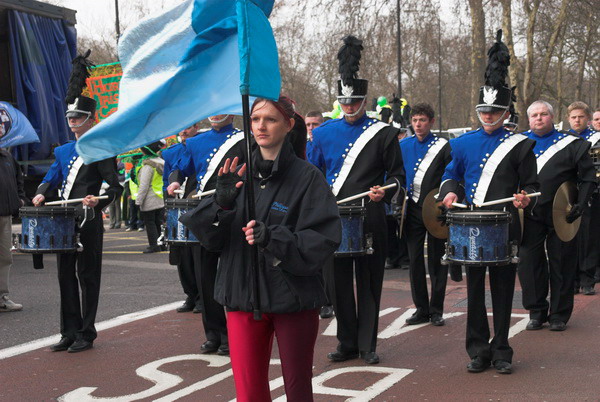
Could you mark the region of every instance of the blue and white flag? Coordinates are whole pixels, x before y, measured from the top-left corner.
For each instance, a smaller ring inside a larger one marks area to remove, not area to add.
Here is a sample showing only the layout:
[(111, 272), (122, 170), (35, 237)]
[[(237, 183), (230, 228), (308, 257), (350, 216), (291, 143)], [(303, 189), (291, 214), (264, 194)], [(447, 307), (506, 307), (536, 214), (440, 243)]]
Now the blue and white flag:
[(77, 150), (86, 163), (104, 159), (172, 135), (209, 116), (220, 114), (242, 114), (241, 94), (276, 99), (279, 95), (281, 83), (276, 45), (268, 18), (275, 0), (186, 0), (181, 4), (159, 15), (143, 20), (125, 33), (120, 42), (119, 51), (123, 72), (120, 84), (118, 111), (93, 128), (77, 141)]
[(0, 101), (0, 148), (6, 148), (30, 143), (39, 142), (38, 135), (27, 118), (17, 109), (8, 103)]

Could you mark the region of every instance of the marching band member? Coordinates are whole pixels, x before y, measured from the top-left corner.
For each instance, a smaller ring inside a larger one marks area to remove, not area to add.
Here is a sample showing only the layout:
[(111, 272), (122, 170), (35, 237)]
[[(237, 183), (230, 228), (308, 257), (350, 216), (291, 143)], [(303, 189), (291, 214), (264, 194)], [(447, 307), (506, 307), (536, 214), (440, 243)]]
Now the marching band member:
[[(544, 101), (536, 101), (530, 105), (527, 112), (531, 129), (526, 135), (537, 142), (534, 149), (542, 194), (531, 214), (526, 214), (523, 237), (520, 252), (519, 276), (523, 293), (523, 306), (530, 311), (530, 320), (525, 329), (530, 330), (539, 330), (547, 320), (550, 324), (550, 331), (564, 331), (573, 310), (574, 296), (574, 283), (577, 267), (577, 239), (565, 243), (558, 238), (553, 220), (553, 201), (559, 187), (566, 181), (570, 181), (579, 186), (579, 194), (576, 202), (566, 218), (567, 222), (571, 223), (581, 216), (596, 186), (596, 177), (588, 151), (591, 144), (578, 136), (555, 130), (553, 123), (554, 113), (551, 105)], [(550, 284), (550, 304), (547, 300)]]
[[(534, 156), (532, 150), (534, 142), (523, 135), (510, 133), (502, 125), (509, 114), (512, 92), (505, 83), (510, 57), (508, 50), (501, 40), (501, 29), (496, 42), (488, 53), (489, 59), (486, 75), (486, 85), (480, 88), (479, 103), (476, 108), (482, 127), (450, 141), (452, 160), (445, 169), (439, 195), (447, 208), (452, 208), (452, 204), (464, 198), (468, 204), (475, 205), (513, 195), (517, 199), (511, 204), (505, 204), (513, 216), (510, 232), (510, 241), (518, 240), (520, 233), (516, 208), (526, 208), (531, 200), (525, 195), (537, 191), (538, 187)], [(466, 272), (468, 301), (466, 343), (467, 352), (472, 360), (467, 366), (469, 372), (482, 372), (492, 364), (500, 374), (511, 374), (513, 351), (508, 342), (508, 338), (516, 273), (516, 263), (503, 266), (489, 266), (489, 277), (493, 311), (494, 335), (491, 341), (485, 302), (485, 288), (486, 266), (468, 266)]]
[[(60, 291), (61, 311), (60, 341), (49, 348), (54, 351), (80, 352), (92, 348), (97, 334), (95, 325), (100, 289), (103, 231), (102, 209), (120, 196), (123, 190), (119, 182), (115, 159), (111, 158), (85, 165), (75, 149), (75, 140), (54, 149), (56, 158), (37, 190), (37, 194), (32, 201), (36, 207), (44, 203), (46, 194), (55, 188), (60, 187), (62, 200), (84, 198), (83, 205), (94, 209), (94, 218), (88, 217), (80, 232), (80, 240), (84, 251), (57, 254), (58, 275)], [(73, 76), (87, 74), (87, 55), (77, 57), (73, 62), (73, 70), (67, 93), (68, 108), (66, 114), (69, 125), (77, 140), (93, 127), (96, 109), (96, 100), (81, 95), (82, 87), (73, 82)], [(98, 195), (104, 180), (108, 185), (106, 192), (108, 199), (100, 200), (93, 197)]]
[[(214, 189), (216, 185), (218, 171), (226, 159), (239, 155), (244, 155), (244, 133), (233, 127), (233, 115), (218, 115), (208, 118), (212, 129), (187, 140), (185, 151), (177, 162), (174, 170), (170, 176), (170, 183), (166, 191), (172, 196), (174, 190), (179, 189), (185, 177), (195, 177), (197, 181), (197, 187), (198, 193)], [(220, 355), (229, 355), (226, 317), (222, 306), (214, 298), (214, 289), (219, 257), (218, 253), (211, 252), (199, 245), (190, 246), (194, 263), (194, 271), (196, 275), (196, 282), (200, 284), (200, 289), (199, 293), (203, 310), (202, 318), (205, 334), (207, 339), (201, 346), (201, 353), (216, 353)]]
[[(411, 122), (415, 135), (404, 139), (400, 143), (405, 168), (408, 197), (406, 212), (404, 232), (407, 242), (410, 261), (409, 268), (412, 298), (417, 310), (406, 322), (409, 326), (431, 321), (434, 326), (444, 326), (443, 309), (448, 272), (448, 265), (441, 265), (441, 258), (444, 253), (444, 240), (437, 239), (427, 231), (422, 219), (422, 208), (425, 198), (430, 191), (439, 187), (442, 175), (446, 166), (450, 161), (450, 148), (448, 140), (437, 136), (430, 131), (435, 121), (433, 108), (427, 103), (418, 103), (411, 109)], [(431, 300), (428, 294), (424, 255), (424, 244), (427, 235), (427, 257), (431, 286)]]
[[(285, 139), (294, 124), (294, 111), (291, 101), (283, 96), (277, 102), (261, 99), (255, 100), (251, 113), (252, 131), (258, 147), (253, 151), (256, 207), (256, 218), (248, 223), (246, 203), (245, 165), (237, 171), (238, 159), (227, 160), (218, 173), (215, 196), (202, 201), (197, 209), (183, 216), (180, 220), (191, 229), (206, 249), (222, 252), (215, 287), (215, 299), (227, 308), (227, 320), (231, 351), (231, 359), (238, 402), (270, 400), (268, 370), (274, 334), (277, 338), (283, 373), (287, 401), (312, 401), (312, 364), (319, 323), (319, 309), (326, 301), (322, 272), (323, 265), (339, 245), (341, 237), (341, 225), (335, 200), (320, 171), (295, 155), (292, 145)], [(262, 319), (257, 321), (253, 317), (255, 294), (252, 287), (251, 250), (248, 244), (259, 247), (258, 281)]]
[[(186, 299), (182, 305), (175, 310), (178, 312), (187, 312), (202, 313), (202, 304), (200, 294), (201, 290), (200, 285), (196, 280), (196, 276), (194, 268), (194, 262), (191, 247), (183, 246), (171, 245), (169, 249), (169, 256), (170, 264), (176, 264), (183, 291), (186, 295)], [(163, 190), (165, 199), (169, 196), (167, 190), (169, 183), (169, 177), (175, 169), (176, 163), (181, 157), (186, 149), (186, 142), (188, 138), (192, 138), (198, 134), (199, 125), (197, 123), (179, 132), (179, 137), (181, 142), (173, 145), (162, 152), (162, 158), (164, 159), (163, 182)], [(196, 190), (197, 185), (196, 176), (191, 176), (181, 185), (184, 190), (183, 198), (188, 198), (191, 192)]]
[[(596, 270), (600, 263), (600, 243), (594, 233), (600, 223), (600, 200), (595, 190), (587, 204), (583, 205), (584, 209), (580, 228), (577, 236), (578, 240), (578, 267), (575, 279), (575, 293), (579, 293), (580, 288), (583, 295), (595, 295), (595, 276)], [(592, 148), (599, 144), (600, 133), (587, 125), (592, 116), (589, 106), (583, 102), (575, 102), (568, 106), (567, 110), (569, 121), (571, 128), (570, 132), (581, 137), (589, 142)]]
[[(371, 189), (366, 207), (365, 233), (372, 234), (374, 254), (357, 257), (335, 258), (333, 265), (334, 298), (333, 302), (337, 323), (337, 336), (339, 343), (336, 351), (328, 354), (330, 360), (338, 362), (360, 357), (370, 364), (379, 363), (379, 357), (376, 352), (379, 312), (387, 250), (387, 227), (383, 200), (387, 193), (378, 186), (387, 176), (387, 183), (397, 183), (396, 197), (404, 184), (405, 179), (401, 153), (397, 140), (398, 130), (375, 119), (368, 118), (365, 111), (368, 81), (356, 78), (363, 42), (352, 36), (344, 38), (344, 44), (339, 53), (341, 78), (338, 82), (338, 99), (344, 113), (344, 118), (327, 121), (313, 131), (311, 162), (325, 173), (327, 181), (338, 200)], [(353, 278), (356, 274), (358, 307), (355, 302)]]

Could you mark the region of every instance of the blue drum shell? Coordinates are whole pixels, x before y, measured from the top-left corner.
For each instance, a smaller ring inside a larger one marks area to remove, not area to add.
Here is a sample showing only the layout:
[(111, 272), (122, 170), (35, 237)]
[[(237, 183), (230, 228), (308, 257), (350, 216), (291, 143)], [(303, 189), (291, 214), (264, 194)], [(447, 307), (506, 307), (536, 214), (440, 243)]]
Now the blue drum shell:
[(339, 209), (342, 226), (342, 240), (338, 249), (335, 253), (335, 257), (346, 257), (361, 256), (366, 254), (364, 238), (364, 220), (366, 213), (366, 209), (361, 206), (340, 206)]
[(22, 229), (19, 239), (19, 251), (26, 253), (59, 253), (76, 251), (77, 247), (76, 225), (75, 218), (75, 207), (23, 207), (18, 211), (22, 221)]
[(192, 232), (179, 221), (180, 217), (189, 211), (197, 207), (200, 201), (196, 199), (166, 199), (165, 203), (166, 213), (166, 224), (164, 241), (169, 244), (177, 244), (181, 245), (192, 244), (198, 244), (199, 242)]
[(483, 266), (496, 265), (506, 265), (510, 263), (509, 227), (511, 218), (509, 212), (495, 211), (473, 211), (467, 212), (448, 213), (449, 234), (448, 241), (448, 253), (447, 258), (452, 262), (464, 265), (479, 265)]

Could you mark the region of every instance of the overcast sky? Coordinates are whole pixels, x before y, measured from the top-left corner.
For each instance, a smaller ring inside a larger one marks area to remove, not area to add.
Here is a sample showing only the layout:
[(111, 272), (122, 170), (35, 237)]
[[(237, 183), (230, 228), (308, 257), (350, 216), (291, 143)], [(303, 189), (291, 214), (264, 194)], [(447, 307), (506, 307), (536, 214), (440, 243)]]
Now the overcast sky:
[[(115, 0), (55, 0), (51, 2), (77, 11), (76, 17), (77, 21), (76, 27), (79, 35), (86, 36), (100, 36), (114, 34), (115, 30)], [(163, 8), (168, 8), (176, 4), (181, 3), (181, 0), (145, 0), (133, 2), (129, 0), (119, 0), (120, 17), (122, 20), (122, 25), (128, 26), (138, 20), (139, 13), (130, 5), (133, 3), (141, 3), (152, 13), (158, 12)]]

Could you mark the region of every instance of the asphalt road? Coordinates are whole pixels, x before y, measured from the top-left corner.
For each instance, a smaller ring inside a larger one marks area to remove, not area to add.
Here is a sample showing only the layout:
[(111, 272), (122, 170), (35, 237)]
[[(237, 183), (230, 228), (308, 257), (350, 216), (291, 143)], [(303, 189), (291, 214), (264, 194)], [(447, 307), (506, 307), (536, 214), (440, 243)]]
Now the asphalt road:
[[(168, 265), (167, 253), (141, 254), (146, 245), (145, 233), (108, 230), (105, 236), (103, 279), (98, 316), (99, 335), (92, 350), (76, 354), (50, 352), (47, 346), (58, 339), (59, 303), (55, 258), (48, 256), (45, 270), (33, 270), (30, 256), (16, 254), (11, 280), (11, 298), (24, 305), (24, 311), (0, 314), (0, 401), (83, 401), (103, 399), (113, 401), (232, 401), (236, 398), (229, 357), (199, 354), (199, 347), (204, 339), (200, 314), (174, 312), (175, 307), (184, 299), (175, 268)], [(438, 328), (428, 324), (405, 326), (405, 320), (414, 312), (407, 270), (386, 270), (381, 308), (377, 350), (381, 358), (380, 365), (368, 365), (359, 359), (333, 364), (325, 356), (336, 348), (336, 319), (321, 320), (314, 358), (313, 389), (316, 401), (588, 401), (600, 401), (600, 357), (598, 343), (600, 332), (600, 296), (576, 295), (573, 315), (565, 332), (524, 331), (529, 316), (521, 305), (519, 284), (515, 292), (510, 337), (515, 352), (512, 375), (499, 375), (493, 368), (478, 374), (467, 373), (468, 356), (465, 351), (466, 283), (448, 281), (445, 304), (446, 325)], [(272, 398), (279, 401), (285, 400), (277, 350), (274, 346), (270, 370)]]
[[(184, 300), (185, 296), (182, 291), (176, 267), (168, 264), (168, 252), (143, 254), (142, 250), (147, 246), (146, 232), (127, 232), (123, 229), (110, 230), (106, 226), (102, 270), (102, 281), (97, 323), (125, 314)], [(34, 270), (31, 256), (26, 254), (13, 253), (14, 261), (10, 276), (10, 297), (14, 302), (23, 304), (24, 308), (21, 312), (0, 314), (0, 349), (20, 344), (59, 333), (59, 290), (57, 276), (56, 257), (52, 255), (44, 255), (44, 270)], [(13, 226), (13, 232), (20, 232), (17, 226)]]

